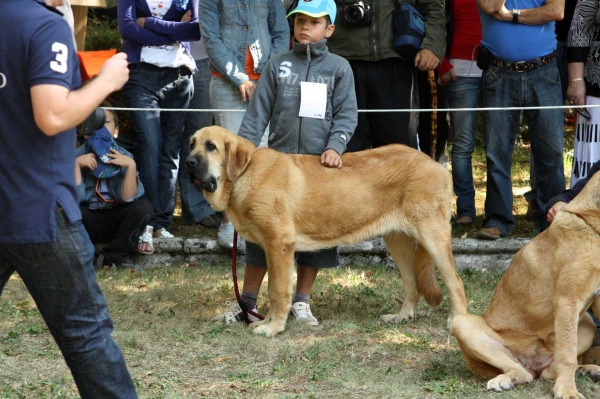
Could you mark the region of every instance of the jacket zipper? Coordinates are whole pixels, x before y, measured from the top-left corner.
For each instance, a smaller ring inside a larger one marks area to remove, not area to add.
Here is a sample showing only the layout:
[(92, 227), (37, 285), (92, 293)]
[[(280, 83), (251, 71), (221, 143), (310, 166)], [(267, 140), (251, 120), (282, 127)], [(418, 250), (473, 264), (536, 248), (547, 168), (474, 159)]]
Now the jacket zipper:
[[(308, 82), (308, 79), (311, 65), (312, 61), (310, 53), (310, 44), (307, 44), (306, 50), (306, 54), (309, 62), (305, 78), (305, 81)], [(301, 145), (302, 130), (303, 122), (303, 117), (301, 117), (299, 123), (299, 127), (298, 144), (297, 153), (300, 153)]]

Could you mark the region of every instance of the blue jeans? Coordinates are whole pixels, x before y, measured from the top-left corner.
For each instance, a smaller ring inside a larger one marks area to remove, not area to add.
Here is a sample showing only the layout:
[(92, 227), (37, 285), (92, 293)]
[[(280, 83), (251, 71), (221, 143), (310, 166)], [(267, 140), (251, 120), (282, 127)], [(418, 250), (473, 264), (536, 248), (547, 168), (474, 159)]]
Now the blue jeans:
[[(513, 197), (511, 179), (511, 170), (512, 158), (516, 136), (519, 129), (520, 109), (506, 111), (484, 111), (483, 123), (487, 168), (487, 192), (485, 204), (484, 227), (497, 227), (504, 236), (508, 236), (514, 227), (515, 222), (512, 211), (513, 207)], [(562, 106), (561, 84), (556, 62), (553, 61), (532, 71), (522, 73), (509, 71), (490, 65), (483, 75), (483, 107), (494, 107)], [(565, 183), (563, 163), (563, 112), (561, 108), (538, 110), (522, 110), (529, 127), (531, 146), (535, 169), (535, 198), (539, 209), (546, 209), (546, 202), (565, 189)], [(542, 211), (536, 221), (536, 226), (540, 232), (548, 226)]]
[[(233, 109), (246, 110), (249, 102), (244, 102), (238, 88), (231, 82), (222, 78), (213, 77), (210, 86), (210, 98), (213, 109)], [(215, 123), (219, 126), (224, 128), (237, 135), (246, 112), (234, 111), (214, 111)], [(268, 139), (268, 125), (259, 145), (266, 148)]]
[[(186, 160), (190, 153), (190, 138), (196, 131), (204, 127), (212, 125), (212, 112), (188, 112), (186, 117), (180, 156), (181, 161), (180, 165), (179, 176), (180, 191), (182, 212), (182, 223), (188, 225), (195, 224), (201, 221), (209, 215), (214, 214), (213, 210), (205, 199), (202, 192), (197, 190), (191, 183), (187, 170)], [(200, 60), (196, 60), (197, 70), (193, 77), (194, 93), (189, 105), (189, 109), (211, 109), (209, 89), (212, 76), (209, 71), (209, 58)]]
[[(452, 129), (452, 145), (451, 154), (453, 185), (454, 191), (457, 196), (457, 217), (469, 216), (474, 219), (476, 215), (475, 204), (475, 193), (472, 169), (472, 155), (475, 145), (476, 123), (476, 111), (459, 111), (450, 113), (450, 121)], [(458, 77), (456, 81), (450, 80), (445, 88), (449, 108), (476, 108), (482, 81), (481, 77)]]
[(183, 130), (186, 112), (161, 112), (161, 109), (184, 109), (188, 107), (194, 88), (191, 76), (180, 75), (180, 68), (160, 68), (148, 63), (130, 64), (130, 77), (123, 90), (124, 101), (127, 107), (152, 109), (145, 111), (132, 111), (131, 115), (136, 133), (136, 146), (133, 152), (142, 183), (145, 189), (145, 196), (153, 205), (154, 213), (150, 222), (155, 230), (168, 227), (172, 218), (176, 200), (176, 190), (179, 162), (179, 154), (182, 142)]
[(136, 392), (120, 349), (112, 338), (113, 324), (108, 312), (107, 305), (97, 281), (93, 265), (94, 248), (81, 222), (69, 224), (61, 208), (56, 210), (56, 230), (57, 238), (56, 242), (11, 244), (0, 244), (0, 294), (11, 275), (16, 271), (20, 276), (34, 300), (51, 333), (60, 349), (71, 372), (82, 398), (137, 398)]

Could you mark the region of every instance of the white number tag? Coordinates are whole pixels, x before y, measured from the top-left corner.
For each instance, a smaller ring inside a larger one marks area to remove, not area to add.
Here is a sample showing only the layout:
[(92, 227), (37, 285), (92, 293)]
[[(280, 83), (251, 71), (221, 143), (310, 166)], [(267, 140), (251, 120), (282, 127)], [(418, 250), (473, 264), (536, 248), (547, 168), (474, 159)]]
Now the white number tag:
[(320, 119), (324, 119), (326, 111), (327, 101), (327, 84), (321, 83), (301, 82), (301, 102), (299, 114), (300, 117), (306, 117)]

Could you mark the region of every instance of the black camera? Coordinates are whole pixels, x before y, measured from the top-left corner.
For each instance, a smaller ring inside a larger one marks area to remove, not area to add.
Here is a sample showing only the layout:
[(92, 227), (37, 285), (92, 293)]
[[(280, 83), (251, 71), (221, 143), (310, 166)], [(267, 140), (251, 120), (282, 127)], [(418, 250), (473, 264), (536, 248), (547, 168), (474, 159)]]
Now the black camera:
[(77, 134), (81, 136), (90, 136), (97, 130), (101, 129), (105, 124), (106, 120), (106, 116), (105, 112), (102, 108), (98, 107), (94, 111), (84, 122), (77, 126)]
[(372, 17), (372, 7), (362, 1), (354, 1), (352, 4), (346, 5), (342, 9), (343, 21), (346, 26), (362, 26), (369, 25), (371, 21)]

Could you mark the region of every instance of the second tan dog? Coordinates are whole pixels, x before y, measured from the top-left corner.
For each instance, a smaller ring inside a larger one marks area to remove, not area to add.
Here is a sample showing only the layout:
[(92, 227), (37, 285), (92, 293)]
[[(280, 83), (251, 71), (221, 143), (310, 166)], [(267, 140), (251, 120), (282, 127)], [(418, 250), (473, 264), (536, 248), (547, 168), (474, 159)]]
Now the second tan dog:
[[(486, 389), (498, 391), (507, 390), (515, 385), (529, 382), (536, 378), (555, 379), (554, 398), (583, 398), (575, 386), (575, 373), (578, 368), (596, 378), (600, 377), (600, 367), (590, 363), (598, 363), (597, 348), (590, 348), (597, 328), (587, 310), (591, 307), (596, 315), (600, 314), (600, 174), (596, 174), (587, 184), (583, 191), (558, 214), (548, 229), (539, 235), (517, 253), (498, 285), (489, 308), (483, 317), (472, 315), (461, 315), (453, 319), (451, 327), (469, 366), (474, 373), (489, 378)], [(583, 366), (578, 366), (578, 356), (583, 355)]]
[(466, 314), (466, 301), (462, 283), (455, 270), (451, 245), (451, 228), (450, 224), (452, 192), (451, 177), (447, 170), (418, 151), (399, 145), (342, 155), (344, 166), (340, 169), (321, 166), (318, 156), (285, 154), (266, 148), (255, 149), (252, 143), (214, 125), (200, 130), (191, 138), (191, 152), (187, 162), (189, 172), (198, 189), (203, 189), (206, 199), (216, 211), (226, 211), (239, 234), (247, 240), (258, 244), (265, 250), (268, 266), (270, 308), (264, 321), (253, 323), (254, 332), (273, 336), (284, 330), (291, 304), (294, 267), (294, 251), (311, 251), (343, 244), (355, 243), (376, 236), (382, 236), (399, 270), (404, 285), (404, 302), (399, 313), (381, 317), (384, 321), (397, 322), (412, 320), (414, 309), (421, 295), (432, 305), (441, 303), (442, 295), (434, 273), (436, 266), (448, 291), (453, 316)]

